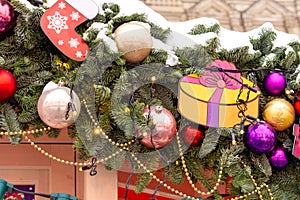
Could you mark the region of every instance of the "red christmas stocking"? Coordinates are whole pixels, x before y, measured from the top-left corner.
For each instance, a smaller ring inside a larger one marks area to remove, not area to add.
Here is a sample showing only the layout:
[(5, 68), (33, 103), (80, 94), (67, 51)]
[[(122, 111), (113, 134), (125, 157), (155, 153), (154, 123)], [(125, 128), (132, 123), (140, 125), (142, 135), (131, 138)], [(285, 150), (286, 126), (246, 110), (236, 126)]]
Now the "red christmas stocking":
[(62, 52), (71, 59), (79, 61), (83, 61), (89, 55), (89, 50), (87, 45), (80, 36), (75, 32), (75, 28), (82, 23), (88, 19), (93, 19), (97, 15), (99, 10), (97, 4), (91, 0), (58, 0), (55, 4), (44, 13), (42, 17), (40, 22), (42, 29), (54, 45)]

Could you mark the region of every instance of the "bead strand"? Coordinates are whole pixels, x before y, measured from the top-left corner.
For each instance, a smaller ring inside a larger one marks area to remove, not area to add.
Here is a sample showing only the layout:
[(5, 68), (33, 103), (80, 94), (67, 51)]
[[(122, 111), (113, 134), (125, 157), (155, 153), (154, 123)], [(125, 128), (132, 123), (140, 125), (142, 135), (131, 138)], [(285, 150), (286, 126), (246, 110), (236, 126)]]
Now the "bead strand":
[[(109, 160), (125, 150), (129, 151), (128, 145), (129, 146), (135, 142), (135, 140), (132, 140), (127, 143), (117, 143), (111, 140), (100, 127), (97, 122), (94, 118), (91, 113), (87, 107), (85, 99), (81, 102), (86, 106), (87, 112), (96, 127), (94, 130), (94, 134), (98, 135), (99, 134), (103, 135), (112, 145), (119, 147), (121, 147), (119, 150), (112, 154), (104, 158), (97, 160), (96, 164)], [(55, 156), (47, 152), (37, 145), (30, 139), (26, 136), (23, 137), (27, 140), (28, 144), (29, 143), (42, 154), (47, 157), (55, 161), (65, 164), (82, 167), (83, 166), (91, 165), (91, 162), (78, 162), (66, 161)], [(42, 131), (51, 130), (51, 129), (52, 128), (48, 127), (47, 128), (39, 129), (28, 131), (23, 131), (17, 132), (20, 134), (30, 134), (37, 133)], [(6, 132), (0, 132), (0, 135), (12, 135), (16, 132), (10, 132), (12, 133)]]
[[(31, 139), (26, 136), (24, 136), (24, 139), (26, 139), (28, 143), (36, 149), (43, 155), (53, 160), (61, 163), (64, 164), (75, 166), (80, 166), (80, 167), (84, 166), (91, 165), (91, 162), (74, 162), (65, 160), (57, 157), (47, 152), (43, 149), (34, 143)], [(101, 162), (104, 162), (114, 157), (118, 154), (122, 152), (123, 150), (124, 149), (120, 149), (111, 155), (107, 157), (96, 161), (96, 165), (97, 164)]]
[[(189, 173), (187, 167), (185, 163), (185, 159), (183, 153), (180, 140), (179, 134), (178, 133), (176, 134), (177, 142), (181, 159), (183, 168), (184, 168), (185, 174), (189, 183), (194, 190), (195, 191), (199, 194), (203, 195), (207, 195), (211, 194), (215, 191), (216, 191), (221, 181), (222, 176), (223, 172), (223, 167), (221, 162), (221, 164), (217, 182), (213, 189), (207, 192), (200, 191), (193, 183), (189, 175)], [(264, 187), (266, 187), (271, 200), (273, 200), (273, 196), (270, 189), (269, 190), (269, 186), (265, 183), (259, 186), (257, 184), (254, 178), (250, 173), (249, 175), (256, 189), (251, 192), (248, 193), (237, 197), (231, 198), (231, 200), (236, 200), (246, 198), (256, 193), (258, 194), (260, 199), (263, 200), (263, 196), (261, 194), (261, 189)], [(247, 167), (243, 162), (244, 167)]]
[[(258, 185), (255, 180), (252, 174), (250, 173), (252, 172), (249, 172), (249, 176), (252, 182), (255, 187), (258, 195), (260, 200), (263, 200), (263, 197), (260, 190), (261, 190), (261, 186), (258, 186)], [(240, 162), (243, 164), (244, 168), (248, 167), (247, 166), (243, 161)]]
[(166, 183), (163, 184), (163, 181), (161, 180), (148, 169), (147, 168), (135, 155), (136, 154), (131, 153), (131, 155), (133, 158), (137, 163), (139, 167), (144, 169), (152, 178), (153, 179), (159, 183), (164, 185), (163, 186), (172, 192), (178, 195), (188, 199), (196, 200), (196, 198), (194, 197), (192, 197), (170, 186)]
[(32, 130), (25, 131), (21, 130), (22, 131), (9, 132), (5, 132), (1, 131), (0, 134), (1, 135), (9, 136), (18, 135), (33, 134), (45, 131), (47, 131), (51, 130), (51, 127), (47, 127), (43, 128)]
[[(36, 149), (41, 153), (51, 159), (61, 163), (70, 165), (79, 166), (84, 166), (91, 165), (91, 162), (76, 162), (66, 161), (62, 159), (58, 158), (47, 152), (40, 147), (39, 147), (24, 134), (32, 134), (52, 129), (49, 126), (48, 128), (32, 130), (31, 131), (9, 132), (0, 132), (0, 135), (12, 135), (23, 134), (26, 140)], [(102, 135), (113, 145), (121, 148), (117, 151), (108, 157), (97, 160), (96, 164), (107, 161), (123, 151), (127, 151), (131, 150), (128, 147), (136, 141), (132, 140), (127, 143), (122, 143), (122, 144), (114, 142), (100, 127), (98, 123), (94, 118), (88, 108), (85, 100), (82, 100), (83, 104), (84, 104), (91, 119), (95, 126), (94, 133), (96, 135)], [(205, 195), (209, 195), (216, 191), (220, 183), (222, 176), (223, 171), (223, 167), (221, 164), (217, 182), (215, 186), (210, 191), (206, 192), (201, 191), (193, 184), (186, 165), (178, 133), (176, 135), (181, 159), (182, 163), (187, 179), (192, 187), (198, 194)], [(273, 200), (273, 196), (270, 189), (268, 185), (264, 183), (258, 187), (254, 178), (250, 173), (249, 175), (252, 181), (256, 188), (256, 189), (249, 193), (244, 195), (232, 198), (230, 199), (233, 200), (242, 199), (250, 196), (256, 193), (260, 194), (260, 199), (263, 199), (260, 190), (265, 187), (267, 190), (271, 200)], [(164, 182), (161, 180), (149, 170), (147, 168), (132, 152), (131, 154), (132, 156), (137, 163), (139, 167), (144, 169), (154, 180), (161, 184)], [(196, 198), (188, 195), (170, 186), (166, 182), (162, 185), (172, 192), (178, 195), (189, 199), (196, 200)], [(247, 166), (243, 163), (245, 168)]]
[[(246, 198), (251, 196), (255, 194), (256, 193), (258, 194), (260, 199), (263, 200), (263, 197), (261, 193), (261, 189), (265, 187), (267, 190), (268, 194), (270, 198), (270, 200), (273, 200), (274, 199), (270, 188), (269, 187), (266, 183), (261, 184), (263, 185), (258, 186), (253, 176), (249, 172), (249, 176), (254, 185), (256, 189), (251, 192), (248, 193), (238, 197), (232, 198), (230, 199), (232, 200), (236, 200)], [(244, 168), (248, 167), (247, 166), (242, 160), (241, 163), (242, 163)]]
[[(88, 108), (85, 100), (83, 100), (82, 103), (84, 104), (88, 114), (90, 118), (94, 124), (96, 128), (94, 130), (94, 134), (97, 135), (102, 135), (113, 145), (118, 146), (116, 147), (121, 147), (125, 150), (129, 151), (128, 145), (129, 146), (135, 142), (135, 140), (129, 141), (128, 143), (120, 144), (113, 141), (109, 137), (100, 127), (99, 125), (92, 115)], [(144, 164), (143, 165), (139, 159), (132, 153), (131, 154), (132, 156), (137, 163), (139, 167), (141, 167), (155, 180), (159, 183), (161, 184), (164, 182), (161, 180), (149, 170), (148, 170)], [(167, 188), (169, 190), (183, 197), (185, 197), (189, 199), (196, 200), (195, 198), (187, 195), (175, 189), (168, 185), (169, 184), (164, 183), (163, 186)]]
[(263, 183), (264, 186), (267, 190), (268, 194), (270, 198), (270, 200), (273, 200), (273, 198), (274, 200), (273, 195), (270, 188), (269, 187), (266, 183)]
[[(113, 145), (118, 146), (116, 147), (121, 147), (125, 150), (129, 151), (128, 145), (129, 146), (135, 142), (135, 140), (132, 140), (127, 143), (121, 144), (114, 142), (101, 128), (97, 122), (92, 115), (87, 105), (85, 100), (83, 100), (82, 103), (84, 104), (88, 114), (90, 118), (94, 124), (96, 128), (94, 130), (94, 134), (97, 135), (102, 135)], [(139, 167), (141, 167), (155, 180), (159, 183), (161, 184), (164, 182), (161, 180), (149, 170), (147, 169), (145, 165), (141, 163), (136, 156), (132, 153), (131, 154), (132, 156), (137, 163)], [(187, 195), (175, 189), (168, 185), (169, 184), (164, 183), (163, 186), (167, 188), (169, 190), (183, 197), (185, 197), (189, 199), (196, 200), (195, 198)]]
[(177, 131), (176, 136), (177, 142), (179, 151), (182, 164), (185, 174), (186, 177), (189, 183), (196, 193), (203, 195), (209, 195), (215, 192), (220, 184), (223, 172), (223, 167), (221, 162), (220, 170), (218, 174), (218, 179), (215, 186), (209, 191), (207, 192), (202, 191), (198, 189), (192, 181), (191, 176), (190, 178), (189, 172), (185, 163), (185, 160), (181, 144), (180, 139), (178, 132)]
[(117, 143), (115, 142), (110, 138), (109, 137), (101, 128), (97, 121), (93, 116), (87, 105), (87, 104), (86, 100), (82, 100), (82, 104), (83, 103), (88, 114), (90, 118), (94, 124), (95, 127), (93, 132), (95, 136), (96, 135), (103, 135), (105, 138), (106, 139), (112, 144), (118, 147), (120, 147), (124, 149), (125, 150), (123, 147), (127, 147), (131, 145), (136, 141), (133, 139), (127, 143)]

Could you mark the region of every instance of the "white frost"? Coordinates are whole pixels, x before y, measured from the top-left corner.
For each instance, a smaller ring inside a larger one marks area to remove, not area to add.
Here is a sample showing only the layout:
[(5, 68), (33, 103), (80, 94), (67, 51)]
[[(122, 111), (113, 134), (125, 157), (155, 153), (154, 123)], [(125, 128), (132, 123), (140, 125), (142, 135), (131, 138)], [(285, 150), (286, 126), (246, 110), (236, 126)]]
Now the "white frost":
[[(274, 47), (287, 47), (286, 53), (293, 50), (287, 45), (291, 42), (300, 40), (296, 35), (293, 35), (275, 30), (271, 23), (266, 23), (259, 27), (248, 32), (238, 32), (229, 30), (221, 27), (219, 34), (213, 33), (209, 33), (197, 35), (190, 35), (189, 32), (197, 25), (201, 24), (207, 27), (220, 23), (216, 19), (208, 18), (200, 18), (182, 22), (169, 22), (164, 17), (147, 6), (142, 1), (136, 0), (94, 0), (97, 5), (98, 5), (100, 14), (105, 14), (101, 7), (105, 3), (114, 3), (120, 5), (120, 13), (115, 17), (128, 16), (136, 13), (141, 14), (145, 14), (149, 22), (153, 23), (165, 29), (170, 28), (171, 32), (165, 42), (153, 38), (153, 48), (162, 49), (170, 53), (168, 61), (170, 63), (177, 63), (173, 60), (174, 50), (178, 48), (193, 47), (196, 45), (206, 45), (208, 40), (215, 38), (219, 38), (221, 47), (222, 48), (229, 50), (240, 47), (249, 46), (249, 53), (256, 53), (250, 41), (251, 38), (258, 38), (260, 32), (264, 29), (269, 29), (275, 32), (277, 36), (274, 42)], [(114, 51), (118, 51), (115, 43), (112, 38), (107, 36), (108, 30), (106, 24), (93, 23), (92, 27), (99, 30), (98, 38), (103, 39), (110, 47)], [(264, 64), (269, 60), (273, 60), (274, 56), (273, 54), (268, 55)], [(28, 6), (26, 7), (32, 7), (27, 0), (19, 0)], [(48, 5), (52, 5), (58, 0), (47, 0)]]
[(265, 59), (263, 64), (262, 65), (262, 66), (266, 66), (268, 62), (273, 60), (275, 58), (276, 54), (272, 53), (271, 53), (267, 55)]
[(189, 33), (196, 25), (201, 24), (207, 27), (210, 27), (214, 25), (215, 24), (219, 24), (218, 20), (212, 18), (208, 18), (204, 17), (202, 18), (194, 19), (182, 22), (168, 22), (169, 26), (172, 30), (173, 31), (181, 33)]
[[(114, 3), (120, 5), (120, 12), (116, 17), (132, 15), (136, 13), (141, 14), (146, 14), (147, 20), (165, 29), (170, 28), (171, 32), (166, 42), (167, 49), (174, 48), (192, 47), (197, 44), (205, 45), (207, 41), (217, 36), (220, 39), (221, 47), (228, 50), (240, 47), (247, 46), (249, 47), (249, 53), (254, 53), (253, 47), (250, 42), (250, 38), (258, 38), (260, 33), (262, 29), (270, 29), (277, 33), (277, 37), (274, 43), (274, 47), (286, 47), (290, 42), (295, 41), (299, 41), (299, 38), (295, 35), (289, 34), (275, 30), (271, 23), (266, 23), (259, 27), (248, 32), (239, 32), (233, 31), (223, 28), (222, 27), (218, 36), (214, 33), (203, 34), (195, 36), (188, 34), (196, 25), (201, 24), (207, 27), (209, 27), (215, 24), (220, 24), (216, 19), (208, 18), (200, 18), (186, 21), (182, 22), (171, 22), (167, 21), (164, 17), (147, 6), (141, 1), (137, 0), (94, 0), (97, 5), (98, 5), (100, 14), (105, 14), (101, 7), (105, 3)], [(47, 0), (48, 5), (52, 5), (58, 0)], [(24, 0), (19, 0), (27, 4), (28, 4), (28, 1)], [(101, 34), (99, 36), (103, 37), (105, 35)]]
[(102, 5), (105, 3), (114, 3), (119, 5), (120, 7), (120, 13), (116, 16), (118, 17), (131, 15), (135, 13), (142, 14), (146, 14), (148, 20), (151, 22), (164, 28), (167, 28), (168, 21), (161, 15), (156, 12), (142, 2), (138, 0), (95, 0), (100, 9), (99, 9), (101, 14), (103, 14)]
[(180, 64), (179, 59), (175, 54), (174, 52), (170, 51), (168, 51), (168, 56), (166, 61), (166, 65), (172, 66), (176, 66), (176, 65)]

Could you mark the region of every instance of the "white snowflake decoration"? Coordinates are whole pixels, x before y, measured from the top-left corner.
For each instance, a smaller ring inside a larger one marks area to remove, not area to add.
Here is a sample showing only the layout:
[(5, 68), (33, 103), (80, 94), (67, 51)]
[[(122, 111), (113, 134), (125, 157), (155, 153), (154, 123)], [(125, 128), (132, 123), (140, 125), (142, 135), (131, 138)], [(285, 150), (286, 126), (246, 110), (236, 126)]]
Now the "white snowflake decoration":
[(80, 16), (78, 12), (74, 12), (74, 10), (71, 15), (70, 15), (73, 21), (79, 21), (77, 20), (81, 17)]
[(59, 8), (62, 9), (66, 8), (66, 4), (64, 2), (60, 2), (58, 5)]
[(77, 58), (81, 58), (83, 55), (81, 51), (77, 51), (76, 54), (75, 54)]
[(60, 46), (64, 45), (64, 41), (63, 40), (59, 40), (58, 43), (59, 47)]
[(47, 18), (49, 21), (48, 27), (46, 28), (50, 29), (54, 29), (57, 34), (60, 34), (61, 30), (65, 29), (69, 29), (68, 28), (67, 22), (68, 18), (67, 16), (62, 16), (57, 10), (53, 16), (47, 16)]
[(77, 48), (80, 43), (79, 43), (77, 38), (71, 38), (68, 42), (70, 46), (70, 48)]

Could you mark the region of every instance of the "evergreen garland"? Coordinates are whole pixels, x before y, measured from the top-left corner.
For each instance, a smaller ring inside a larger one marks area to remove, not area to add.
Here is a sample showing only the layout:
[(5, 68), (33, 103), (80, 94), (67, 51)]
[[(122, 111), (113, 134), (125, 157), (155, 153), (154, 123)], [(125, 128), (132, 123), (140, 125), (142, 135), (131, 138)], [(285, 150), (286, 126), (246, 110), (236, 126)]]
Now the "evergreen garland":
[[(166, 66), (169, 52), (163, 49), (153, 49), (150, 55), (138, 67), (125, 62), (120, 53), (113, 52), (104, 40), (97, 38), (99, 30), (90, 28), (93, 23), (99, 23), (106, 24), (108, 29), (107, 37), (112, 38), (113, 33), (121, 24), (131, 21), (137, 21), (148, 23), (151, 27), (151, 33), (153, 37), (164, 42), (170, 33), (170, 29), (165, 29), (149, 21), (146, 15), (136, 13), (129, 16), (118, 16), (120, 9), (118, 5), (110, 3), (104, 3), (102, 7), (104, 13), (78, 27), (77, 30), (85, 39), (92, 51), (86, 62), (80, 63), (70, 60), (58, 51), (42, 32), (39, 22), (44, 10), (38, 7), (32, 11), (16, 0), (10, 1), (18, 15), (17, 25), (12, 34), (0, 42), (0, 67), (10, 70), (17, 79), (17, 91), (14, 97), (6, 102), (0, 102), (0, 131), (18, 131), (32, 127), (40, 127), (44, 126), (37, 113), (37, 101), (45, 85), (50, 81), (64, 80), (69, 87), (68, 82), (60, 71), (66, 74), (75, 85), (74, 89), (82, 99), (87, 100), (86, 106), (91, 110), (94, 118), (99, 120), (99, 125), (106, 134), (115, 142), (120, 144), (132, 140), (137, 129), (149, 129), (149, 125), (142, 113), (143, 108), (153, 105), (161, 105), (170, 110), (176, 119), (177, 125), (185, 124), (187, 120), (181, 117), (177, 110), (177, 93), (163, 86), (177, 87), (180, 78), (189, 74), (202, 74), (207, 64), (213, 60), (219, 59), (233, 62), (239, 70), (256, 69), (262, 69), (251, 73), (243, 72), (242, 75), (255, 83), (261, 89), (260, 100), (260, 117), (266, 103), (274, 97), (268, 96), (262, 87), (263, 79), (270, 72), (262, 70), (266, 68), (288, 70), (294, 72), (286, 75), (289, 88), (297, 92), (300, 87), (296, 80), (298, 72), (300, 44), (296, 41), (290, 43), (285, 47), (274, 47), (276, 33), (270, 29), (262, 29), (257, 38), (249, 38), (255, 52), (249, 54), (249, 46), (240, 47), (232, 49), (222, 49), (219, 41), (220, 25), (216, 24), (209, 26), (198, 24), (188, 33), (192, 35), (199, 35), (213, 32), (216, 36), (203, 45), (176, 49), (175, 54), (179, 59), (179, 64), (175, 66)], [(259, 183), (269, 183), (275, 199), (298, 199), (300, 195), (300, 176), (297, 172), (300, 167), (300, 162), (296, 157), (291, 156), (288, 166), (282, 171), (272, 169), (265, 155), (258, 156), (252, 153), (240, 142), (235, 146), (231, 145), (230, 129), (208, 128), (202, 145), (197, 147), (187, 147), (182, 140), (186, 164), (194, 183), (200, 182), (211, 190), (221, 164), (223, 162), (225, 176), (233, 177), (231, 183), (230, 194), (237, 195), (250, 192), (255, 189), (249, 177), (249, 171)], [(75, 148), (81, 155), (82, 160), (95, 156), (102, 159), (119, 150), (103, 138), (93, 134), (94, 125), (91, 121), (89, 114), (82, 105), (82, 112), (75, 126), (69, 126), (69, 137), (76, 137)], [(167, 148), (161, 151), (162, 156), (169, 162), (171, 169), (168, 180), (176, 184), (181, 184), (184, 179), (184, 175), (176, 141), (172, 141)], [(155, 170), (160, 162), (159, 157), (153, 150), (137, 143), (132, 150), (136, 153), (147, 153), (148, 157), (139, 157), (150, 169)], [(121, 152), (112, 159), (105, 162), (108, 168), (117, 169), (121, 168), (124, 161), (130, 159), (130, 153)], [(291, 150), (293, 141), (292, 129), (287, 130), (278, 134), (278, 141)], [(135, 190), (137, 193), (142, 192), (151, 179), (148, 173), (140, 174)], [(153, 96), (150, 95), (151, 76), (156, 76), (157, 82), (153, 86)], [(46, 133), (51, 137), (59, 137), (59, 130), (52, 130)], [(12, 144), (18, 144), (22, 138), (18, 136), (10, 136)], [(138, 79), (143, 84), (140, 88), (131, 82)], [(243, 168), (240, 162), (241, 158), (249, 167)], [(70, 68), (60, 67), (59, 63), (67, 63)], [(211, 176), (206, 175), (203, 170), (212, 170)], [(220, 194), (214, 193), (215, 198), (220, 199)], [(258, 197), (253, 195), (247, 199), (254, 199)], [(155, 69), (147, 67), (155, 64)], [(34, 136), (39, 137), (43, 133), (38, 133)], [(162, 169), (167, 172), (168, 165)], [(291, 102), (286, 96), (280, 96)], [(116, 101), (116, 106), (110, 103)], [(227, 178), (223, 177), (224, 183)], [(263, 192), (264, 197), (268, 195)], [(142, 75), (139, 70), (143, 70)], [(132, 165), (136, 164), (133, 160)]]

